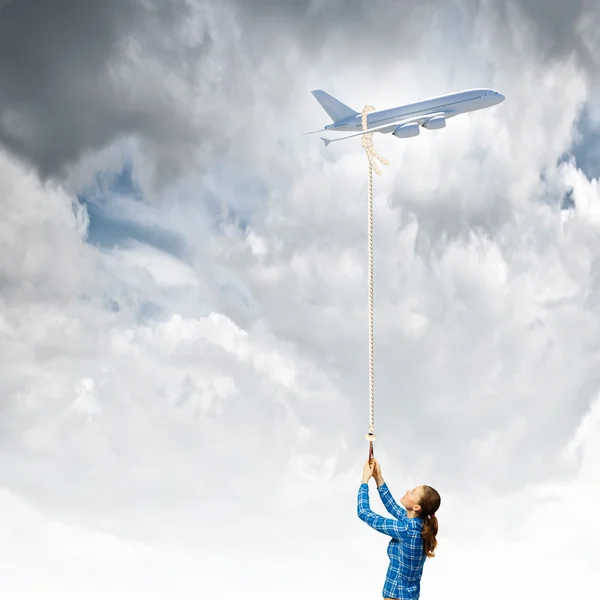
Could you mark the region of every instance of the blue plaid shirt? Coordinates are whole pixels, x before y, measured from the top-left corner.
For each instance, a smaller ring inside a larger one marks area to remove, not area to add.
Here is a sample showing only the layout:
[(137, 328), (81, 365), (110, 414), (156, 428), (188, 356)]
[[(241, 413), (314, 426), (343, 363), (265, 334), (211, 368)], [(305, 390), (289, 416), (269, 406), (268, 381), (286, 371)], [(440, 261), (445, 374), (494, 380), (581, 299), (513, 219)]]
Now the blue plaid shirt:
[(359, 486), (357, 505), (357, 511), (359, 518), (375, 530), (391, 537), (387, 551), (390, 562), (387, 572), (382, 594), (383, 598), (395, 598), (403, 600), (418, 600), (420, 595), (420, 582), (426, 557), (421, 534), (423, 523), (422, 518), (408, 518), (404, 507), (396, 503), (385, 483), (378, 489), (382, 501), (385, 507), (394, 518), (386, 518), (375, 513), (370, 509), (368, 484), (364, 483)]

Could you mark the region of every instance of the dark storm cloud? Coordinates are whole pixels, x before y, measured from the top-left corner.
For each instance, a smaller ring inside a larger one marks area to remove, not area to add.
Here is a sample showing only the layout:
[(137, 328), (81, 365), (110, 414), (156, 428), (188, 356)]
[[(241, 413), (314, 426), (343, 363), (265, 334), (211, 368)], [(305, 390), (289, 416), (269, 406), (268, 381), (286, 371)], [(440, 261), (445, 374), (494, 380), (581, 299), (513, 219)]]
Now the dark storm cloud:
[[(89, 149), (99, 150), (120, 136), (136, 135), (153, 155), (159, 175), (176, 170), (179, 160), (206, 146), (227, 145), (249, 112), (254, 110), (251, 101), (239, 107), (239, 95), (248, 94), (256, 69), (267, 56), (282, 55), (299, 48), (304, 62), (331, 60), (331, 65), (360, 61), (385, 60), (387, 55), (416, 57), (429, 32), (473, 21), (478, 15), (494, 25), (494, 32), (501, 44), (512, 45), (508, 3), (465, 0), (453, 4), (443, 0), (380, 0), (367, 3), (356, 0), (330, 0), (317, 3), (307, 0), (232, 0), (208, 3), (217, 14), (215, 31), (204, 25), (203, 36), (195, 32), (191, 40), (178, 28), (190, 17), (202, 20), (203, 6), (184, 1), (134, 0), (22, 0), (10, 2), (0, 0), (0, 143), (32, 163), (44, 176), (55, 175)], [(595, 9), (591, 0), (575, 0), (568, 4), (558, 0), (516, 0), (542, 52), (546, 57), (575, 55), (587, 66), (595, 66), (598, 58), (587, 50), (578, 28), (582, 16)], [(295, 73), (282, 63), (275, 68), (282, 72), (261, 87), (273, 86), (272, 101), (281, 101)], [(217, 11), (232, 5), (242, 36), (236, 42), (226, 16)], [(216, 69), (204, 69), (203, 64), (214, 45), (214, 35), (224, 38), (224, 49), (212, 57)], [(216, 127), (215, 122), (237, 102), (235, 117)], [(130, 70), (118, 71), (123, 64)]]
[[(161, 95), (157, 94), (145, 103), (132, 101), (115, 84), (110, 71), (112, 61), (117, 60), (134, 34), (140, 31), (166, 31), (185, 16), (184, 2), (177, 0), (164, 8), (160, 2), (140, 2), (136, 0), (57, 0), (21, 0), (0, 5), (0, 141), (14, 152), (32, 161), (44, 175), (56, 173), (66, 163), (77, 158), (85, 148), (101, 148), (117, 135), (143, 131), (150, 134), (159, 131), (156, 116), (162, 107), (158, 106)], [(148, 44), (147, 51), (156, 54), (161, 48)]]
[[(548, 57), (576, 55), (589, 66), (597, 64), (600, 58), (590, 53), (583, 42), (579, 26), (581, 19), (594, 19), (594, 10), (598, 9), (594, 0), (516, 0), (509, 2), (505, 0), (464, 0), (452, 3), (447, 0), (426, 0), (422, 2), (411, 0), (381, 0), (370, 2), (359, 0), (329, 0), (318, 4), (309, 0), (290, 0), (283, 3), (278, 0), (229, 0), (248, 20), (262, 23), (260, 38), (267, 43), (269, 39), (268, 31), (287, 26), (287, 34), (302, 43), (305, 50), (318, 52), (322, 44), (332, 37), (346, 47), (356, 45), (363, 49), (370, 47), (379, 51), (407, 45), (418, 39), (423, 39), (431, 29), (441, 26), (455, 27), (451, 15), (460, 13), (462, 18), (473, 18), (485, 14), (485, 18), (494, 20), (500, 38), (508, 42), (512, 34), (508, 19), (515, 6), (526, 19), (521, 23), (529, 26), (542, 53)], [(246, 33), (251, 36), (256, 30), (247, 25)]]
[(325, 50), (338, 56), (345, 54), (348, 49), (353, 49), (353, 54), (366, 51), (381, 52), (382, 48), (410, 47), (422, 37), (428, 26), (432, 25), (432, 12), (439, 0), (424, 0), (420, 2), (405, 0), (382, 0), (375, 2), (364, 2), (360, 0), (328, 0), (318, 4), (309, 0), (293, 0), (286, 2), (275, 0), (228, 0), (242, 17), (241, 21), (245, 24), (243, 33), (247, 40), (256, 41), (261, 51), (269, 51), (273, 40), (284, 34), (290, 45), (300, 45), (305, 54), (312, 57), (319, 56)]

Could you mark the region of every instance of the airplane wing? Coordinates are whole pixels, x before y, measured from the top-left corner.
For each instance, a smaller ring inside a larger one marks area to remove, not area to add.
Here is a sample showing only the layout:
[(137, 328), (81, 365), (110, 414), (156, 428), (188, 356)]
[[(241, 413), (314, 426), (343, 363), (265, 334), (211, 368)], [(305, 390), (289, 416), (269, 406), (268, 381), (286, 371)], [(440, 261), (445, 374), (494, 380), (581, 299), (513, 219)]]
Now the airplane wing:
[(397, 121), (391, 122), (381, 126), (371, 128), (347, 135), (336, 139), (320, 138), (324, 142), (326, 146), (333, 142), (339, 141), (358, 136), (381, 131), (386, 129), (395, 128), (399, 126), (411, 123), (418, 123), (419, 125), (432, 118), (438, 116), (447, 116), (442, 112), (433, 113), (422, 115), (415, 117), (402, 119)]

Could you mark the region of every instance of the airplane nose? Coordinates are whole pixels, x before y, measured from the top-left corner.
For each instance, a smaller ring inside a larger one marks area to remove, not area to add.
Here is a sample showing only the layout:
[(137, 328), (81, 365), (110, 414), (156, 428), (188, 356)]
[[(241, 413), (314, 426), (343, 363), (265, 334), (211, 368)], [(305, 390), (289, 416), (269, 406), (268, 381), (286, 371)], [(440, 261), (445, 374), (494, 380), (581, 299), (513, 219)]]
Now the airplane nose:
[(505, 100), (505, 96), (502, 94), (501, 93), (497, 93), (498, 101), (500, 103), (504, 101)]

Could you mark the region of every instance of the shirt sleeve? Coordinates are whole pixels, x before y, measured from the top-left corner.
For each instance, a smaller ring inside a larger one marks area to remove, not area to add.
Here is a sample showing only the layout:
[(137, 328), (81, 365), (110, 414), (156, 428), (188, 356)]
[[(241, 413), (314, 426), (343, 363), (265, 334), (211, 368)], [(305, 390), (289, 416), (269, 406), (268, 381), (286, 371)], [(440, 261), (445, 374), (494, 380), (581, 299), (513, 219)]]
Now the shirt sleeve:
[(375, 513), (370, 509), (368, 484), (362, 483), (359, 488), (357, 502), (357, 511), (358, 517), (368, 525), (377, 531), (396, 539), (406, 539), (409, 535), (409, 530), (408, 525), (403, 518), (397, 520), (383, 517)]
[(386, 483), (383, 483), (378, 489), (381, 500), (385, 507), (392, 516), (398, 519), (400, 519), (406, 516), (406, 509), (395, 501)]

